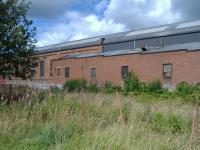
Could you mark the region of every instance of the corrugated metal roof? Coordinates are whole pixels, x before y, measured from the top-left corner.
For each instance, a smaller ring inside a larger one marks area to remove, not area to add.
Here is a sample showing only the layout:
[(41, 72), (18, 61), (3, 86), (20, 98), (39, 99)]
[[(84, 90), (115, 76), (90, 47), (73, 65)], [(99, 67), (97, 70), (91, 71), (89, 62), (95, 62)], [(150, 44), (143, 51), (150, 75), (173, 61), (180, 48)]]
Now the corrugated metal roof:
[(195, 42), (191, 43), (178, 44), (170, 45), (161, 47), (146, 49), (148, 50), (141, 53), (154, 53), (163, 52), (176, 51), (185, 50), (187, 51), (200, 50), (200, 42)]
[(85, 47), (93, 45), (99, 45), (101, 41), (100, 35), (99, 37), (90, 38), (81, 40), (73, 41), (66, 42), (64, 43), (58, 44), (42, 47), (37, 48), (37, 49), (39, 52), (40, 53), (45, 53), (58, 51), (72, 49), (76, 48)]
[(153, 53), (166, 52), (173, 51), (188, 50), (186, 51), (200, 50), (200, 42), (196, 42), (192, 43), (178, 44), (171, 45), (160, 47), (150, 47), (145, 51), (144, 51), (140, 48), (129, 50), (131, 49), (126, 49), (114, 51), (102, 52), (96, 53), (78, 54), (73, 54), (64, 56), (64, 58), (84, 58), (93, 57), (102, 56), (106, 57), (113, 56), (124, 55), (140, 53), (145, 54), (149, 53)]
[(150, 28), (146, 28), (142, 29), (129, 31), (125, 32), (117, 33), (107, 35), (99, 36), (91, 38), (80, 40), (74, 41), (58, 44), (47, 46), (38, 48), (36, 49), (40, 52), (38, 53), (44, 53), (58, 51), (64, 50), (77, 48), (90, 46), (97, 45), (101, 44), (101, 38), (104, 38), (104, 44), (119, 42), (127, 41), (129, 40), (142, 39), (155, 37), (166, 36), (170, 35), (187, 33), (194, 32), (200, 32), (200, 20), (195, 21), (186, 22), (171, 24), (167, 25), (154, 27)]

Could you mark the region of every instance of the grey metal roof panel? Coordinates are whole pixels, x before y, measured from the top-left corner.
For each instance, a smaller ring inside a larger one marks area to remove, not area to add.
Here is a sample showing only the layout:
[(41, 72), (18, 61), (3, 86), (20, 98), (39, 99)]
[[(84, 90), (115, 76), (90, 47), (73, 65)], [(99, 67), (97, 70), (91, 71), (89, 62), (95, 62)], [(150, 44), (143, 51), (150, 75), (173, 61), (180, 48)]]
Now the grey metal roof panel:
[(80, 40), (74, 41), (58, 44), (47, 46), (38, 48), (36, 49), (40, 52), (38, 53), (46, 53), (51, 52), (64, 50), (77, 48), (81, 47), (85, 47), (95, 45), (101, 44), (101, 38), (104, 38), (104, 44), (119, 42), (123, 42), (125, 41), (141, 39), (157, 37), (163, 36), (167, 36), (171, 35), (187, 33), (196, 32), (200, 32), (200, 20), (195, 20), (197, 21), (192, 21), (179, 23), (169, 24), (167, 25), (154, 27), (150, 28), (146, 28), (135, 30), (118, 33), (111, 34), (99, 36), (91, 38)]
[(66, 55), (63, 57), (67, 59), (71, 58), (75, 58), (79, 56), (81, 54), (69, 54), (71, 55)]
[(93, 57), (100, 56), (102, 54), (100, 53), (85, 53), (87, 54), (82, 54), (76, 57), (77, 58), (84, 58)]
[(92, 46), (95, 45), (99, 45), (101, 42), (100, 36), (98, 37), (91, 38), (80, 40), (67, 42), (59, 44), (52, 45), (48, 46), (42, 47), (37, 48), (37, 50), (38, 50), (40, 54), (45, 53), (58, 51), (72, 49), (82, 47)]
[[(160, 27), (159, 28), (158, 26), (157, 32), (155, 28), (146, 29), (143, 29), (149, 32), (139, 32), (140, 30), (131, 31), (134, 32), (138, 34), (132, 35), (134, 34), (129, 34), (132, 32), (128, 32), (127, 35), (117, 37), (112, 35), (110, 38), (108, 35), (106, 39), (105, 37), (104, 44), (114, 43), (117, 42), (121, 42), (134, 40), (143, 39), (159, 37), (164, 36), (174, 35), (188, 33), (196, 32), (200, 32), (200, 26), (187, 28), (175, 29), (177, 28), (175, 27), (179, 25), (177, 25), (171, 24), (173, 25), (168, 25), (168, 27), (163, 30), (158, 30)], [(151, 30), (152, 29), (152, 32), (150, 32)], [(139, 34), (140, 33), (142, 34)]]
[(141, 52), (141, 49), (131, 49), (133, 50), (128, 49), (124, 49), (122, 50), (112, 51), (102, 52), (102, 56), (106, 56), (104, 57), (109, 56), (114, 56), (121, 55), (132, 54)]
[(148, 46), (147, 51), (142, 51), (142, 49), (140, 48), (129, 50), (131, 49), (124, 49), (115, 51), (111, 51), (95, 53), (80, 54), (76, 54), (68, 55), (64, 56), (64, 58), (86, 58), (90, 57), (105, 56), (103, 57), (116, 56), (122, 55), (135, 54), (139, 53), (142, 54), (155, 53), (166, 52), (173, 51), (188, 50), (186, 51), (200, 50), (200, 42), (192, 42), (194, 43), (177, 44), (171, 45), (160, 47), (149, 47)]
[(200, 42), (195, 42), (191, 43), (177, 44), (165, 46), (162, 47), (152, 48), (144, 52), (141, 53), (156, 53), (161, 52), (176, 51), (185, 50), (187, 51), (200, 50)]

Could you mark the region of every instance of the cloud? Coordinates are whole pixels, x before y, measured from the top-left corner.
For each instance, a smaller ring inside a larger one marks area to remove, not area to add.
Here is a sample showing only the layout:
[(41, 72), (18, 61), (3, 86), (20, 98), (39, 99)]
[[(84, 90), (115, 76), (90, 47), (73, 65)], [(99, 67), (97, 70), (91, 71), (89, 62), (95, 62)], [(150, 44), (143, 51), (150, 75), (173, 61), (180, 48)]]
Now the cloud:
[(200, 5), (200, 1), (198, 0), (171, 0), (172, 6), (171, 10), (172, 10), (173, 13), (178, 13), (180, 15), (180, 19), (181, 21), (192, 20), (200, 19), (199, 11)]
[(108, 5), (107, 9), (104, 14), (106, 18), (110, 19), (111, 18), (116, 22), (125, 24), (129, 29), (133, 29), (137, 28), (153, 26), (163, 24), (170, 23), (175, 21), (180, 17), (176, 14), (172, 14), (171, 11), (171, 0), (127, 0), (123, 1), (119, 0), (110, 0), (109, 7)]
[(26, 0), (31, 2), (30, 9), (29, 13), (27, 14), (32, 17), (48, 18), (52, 18), (57, 17), (64, 13), (71, 5), (75, 5), (79, 0)]
[[(155, 26), (176, 22), (195, 19), (199, 19), (200, 17), (198, 13), (200, 4), (200, 0), (190, 0), (192, 1), (184, 0), (122, 0), (103, 0), (99, 1), (95, 0), (60, 0), (56, 1), (38, 0), (31, 0), (34, 1), (32, 11), (35, 13), (31, 14), (39, 17), (39, 18), (43, 17), (50, 18), (61, 18), (56, 20), (52, 19), (53, 25), (50, 26), (43, 24), (43, 26), (39, 26), (38, 44), (36, 45), (41, 46), (58, 43), (71, 40), (75, 40), (99, 35), (119, 32), (127, 30), (133, 30), (139, 28)], [(77, 9), (69, 9), (70, 5), (74, 5), (79, 3), (82, 2), (82, 5), (76, 5)], [(90, 10), (92, 7), (93, 11)]]
[(49, 28), (46, 28), (46, 31), (45, 31), (39, 35), (38, 40), (37, 46), (43, 46), (72, 40), (76, 40), (89, 37), (94, 36), (111, 33), (118, 32), (126, 30), (125, 26), (123, 24), (117, 23), (116, 23), (111, 19), (108, 20), (104, 18), (100, 18), (94, 14), (86, 15), (84, 15), (78, 12), (68, 12), (64, 15), (66, 20), (70, 20), (68, 23), (64, 22), (56, 24), (56, 25)]

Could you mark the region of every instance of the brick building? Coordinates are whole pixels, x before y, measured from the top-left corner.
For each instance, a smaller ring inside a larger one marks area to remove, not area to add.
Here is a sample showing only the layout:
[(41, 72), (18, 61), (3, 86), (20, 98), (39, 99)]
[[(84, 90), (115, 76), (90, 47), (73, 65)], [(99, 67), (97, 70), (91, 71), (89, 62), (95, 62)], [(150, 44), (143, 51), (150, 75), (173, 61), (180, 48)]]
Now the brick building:
[(162, 26), (143, 29), (101, 36), (75, 41), (64, 43), (38, 48), (40, 61), (34, 79), (37, 80), (42, 80), (55, 83), (62, 84), (68, 79), (83, 78), (90, 82), (98, 82), (98, 84), (104, 84), (106, 80), (115, 84), (122, 85), (124, 80), (127, 76), (128, 72), (133, 71), (142, 81), (149, 82), (156, 79), (160, 79), (163, 85), (169, 86), (173, 86), (182, 81), (190, 83), (200, 83), (200, 21), (193, 21), (191, 22), (186, 22), (166, 25)]

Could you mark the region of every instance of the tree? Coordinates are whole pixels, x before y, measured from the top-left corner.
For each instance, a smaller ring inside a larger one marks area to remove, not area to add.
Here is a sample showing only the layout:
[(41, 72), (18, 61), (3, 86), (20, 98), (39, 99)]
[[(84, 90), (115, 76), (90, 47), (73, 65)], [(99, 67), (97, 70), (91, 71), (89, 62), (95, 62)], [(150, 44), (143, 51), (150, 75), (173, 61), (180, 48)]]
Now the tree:
[(0, 0), (0, 78), (9, 79), (15, 78), (19, 78), (26, 79), (31, 77), (31, 74), (35, 72), (35, 68), (37, 65), (37, 60), (35, 48), (36, 39), (34, 38), (36, 34), (36, 32), (35, 34), (36, 28), (32, 26), (33, 22), (32, 21), (27, 19), (26, 15), (28, 11), (30, 3), (27, 3), (23, 0), (10, 0), (2, 1)]

